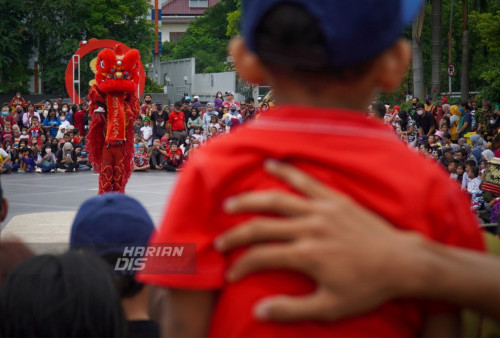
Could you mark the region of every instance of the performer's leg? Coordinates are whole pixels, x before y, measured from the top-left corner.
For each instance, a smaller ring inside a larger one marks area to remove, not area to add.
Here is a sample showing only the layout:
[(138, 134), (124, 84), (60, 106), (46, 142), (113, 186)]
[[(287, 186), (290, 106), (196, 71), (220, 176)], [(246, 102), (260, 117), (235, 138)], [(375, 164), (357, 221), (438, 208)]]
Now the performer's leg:
[(125, 166), (124, 160), (125, 154), (125, 145), (117, 146), (113, 147), (113, 156), (114, 160), (113, 169), (113, 192), (125, 193), (125, 187), (126, 181), (124, 176)]
[(113, 191), (113, 154), (111, 150), (112, 148), (107, 149), (104, 145), (102, 153), (102, 161), (100, 166), (99, 183), (99, 195), (104, 193)]

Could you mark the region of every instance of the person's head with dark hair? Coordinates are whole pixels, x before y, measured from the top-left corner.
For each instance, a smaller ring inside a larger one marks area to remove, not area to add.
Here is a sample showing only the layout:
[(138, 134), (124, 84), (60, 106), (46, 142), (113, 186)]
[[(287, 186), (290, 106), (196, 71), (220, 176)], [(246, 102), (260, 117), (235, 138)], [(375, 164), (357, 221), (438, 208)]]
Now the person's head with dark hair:
[(259, 0), (243, 2), (243, 14), (242, 37), (234, 39), (229, 48), (241, 77), (252, 83), (270, 83), (273, 87), (277, 102), (312, 104), (318, 106), (340, 106), (361, 110), (368, 106), (378, 91), (392, 91), (397, 87), (407, 71), (411, 54), (408, 42), (400, 39), (405, 27), (419, 11), (420, 2), (407, 0), (387, 2), (363, 1), (362, 2), (314, 1)]
[(26, 245), (21, 242), (17, 240), (11, 240), (7, 241), (0, 241), (0, 288), (3, 282), (12, 270), (24, 261), (34, 256), (34, 254)]
[(387, 111), (386, 108), (385, 104), (380, 102), (378, 102), (372, 105), (372, 109), (376, 116), (379, 118), (383, 119)]
[(468, 171), (468, 175), (470, 179), (473, 179), (479, 176), (480, 168), (476, 166), (471, 166), (469, 170)]
[(36, 256), (25, 261), (15, 268), (7, 277), (0, 290), (0, 336), (9, 337), (112, 337), (125, 336), (125, 323), (120, 303), (109, 267), (97, 257), (87, 253), (71, 251), (62, 255), (46, 255)]
[(178, 102), (175, 102), (174, 107), (175, 111), (178, 111), (176, 112), (180, 111), (181, 107), (182, 107), (182, 103), (180, 101), (176, 101)]

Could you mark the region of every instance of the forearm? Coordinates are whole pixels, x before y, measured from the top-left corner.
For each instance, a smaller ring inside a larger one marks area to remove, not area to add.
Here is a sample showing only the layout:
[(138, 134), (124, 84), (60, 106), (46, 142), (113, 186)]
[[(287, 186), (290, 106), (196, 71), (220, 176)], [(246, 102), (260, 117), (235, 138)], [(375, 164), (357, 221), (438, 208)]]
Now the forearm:
[(162, 337), (204, 337), (208, 335), (208, 331), (215, 299), (215, 292), (209, 291), (200, 291), (173, 289), (168, 289), (161, 316)]
[(417, 245), (421, 247), (412, 258), (416, 260), (412, 264), (416, 273), (413, 286), (409, 280), (406, 286), (410, 287), (403, 292), (408, 296), (414, 296), (440, 299), (466, 307), (475, 309), (488, 314), (496, 319), (500, 319), (500, 259), (469, 250), (449, 247), (424, 240)]

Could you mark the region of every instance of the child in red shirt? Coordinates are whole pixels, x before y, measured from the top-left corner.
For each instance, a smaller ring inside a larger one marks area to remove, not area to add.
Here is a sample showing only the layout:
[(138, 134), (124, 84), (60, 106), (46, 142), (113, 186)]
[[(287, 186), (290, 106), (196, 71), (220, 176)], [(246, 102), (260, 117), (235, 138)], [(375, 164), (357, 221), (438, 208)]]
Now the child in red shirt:
[[(234, 39), (229, 49), (241, 77), (251, 83), (270, 83), (280, 108), (267, 111), (256, 120), (240, 127), (235, 133), (215, 139), (195, 153), (184, 168), (158, 231), (152, 238), (152, 244), (169, 243), (196, 243), (196, 274), (184, 274), (167, 270), (162, 274), (140, 274), (140, 280), (169, 289), (169, 311), (164, 318), (163, 335), (168, 336), (255, 337), (379, 336), (390, 337), (417, 336), (457, 336), (457, 309), (450, 305), (419, 299), (401, 299), (389, 302), (366, 314), (334, 322), (303, 321), (294, 323), (272, 323), (257, 320), (253, 311), (255, 304), (264, 298), (281, 294), (296, 296), (307, 295), (315, 291), (316, 285), (304, 275), (285, 271), (264, 271), (253, 274), (233, 283), (226, 283), (225, 271), (248, 247), (225, 255), (215, 250), (213, 243), (218, 234), (260, 215), (228, 215), (223, 210), (223, 203), (229, 198), (249, 191), (268, 190), (294, 190), (264, 171), (263, 164), (269, 158), (292, 164), (375, 212), (398, 228), (417, 231), (435, 241), (476, 250), (484, 250), (481, 234), (466, 195), (447, 176), (439, 166), (408, 149), (381, 120), (367, 119), (364, 111), (379, 92), (396, 90), (407, 71), (411, 53), (408, 42), (399, 39), (405, 27), (419, 13), (421, 2), (414, 0), (377, 1), (373, 0), (343, 1), (319, 0), (243, 0), (243, 38)], [(198, 202), (193, 210), (193, 193)]]
[(41, 146), (41, 142), (40, 137), (41, 133), (40, 132), (39, 121), (37, 116), (32, 116), (31, 119), (31, 126), (28, 131), (29, 137), (29, 142), (31, 145), (31, 139), (36, 137), (38, 146)]
[(182, 150), (180, 149), (176, 143), (171, 143), (170, 148), (166, 150), (167, 154), (167, 155), (163, 164), (163, 169), (169, 171), (178, 171), (180, 167), (184, 161), (184, 158)]

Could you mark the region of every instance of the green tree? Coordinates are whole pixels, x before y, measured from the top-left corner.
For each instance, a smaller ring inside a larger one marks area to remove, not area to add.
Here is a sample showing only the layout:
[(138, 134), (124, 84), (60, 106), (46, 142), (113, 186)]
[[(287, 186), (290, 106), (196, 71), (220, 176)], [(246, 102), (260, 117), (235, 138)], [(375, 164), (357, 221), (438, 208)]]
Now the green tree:
[[(38, 60), (41, 65), (44, 91), (50, 93), (64, 93), (64, 73), (68, 61), (79, 46), (80, 41), (93, 38), (118, 40), (140, 51), (145, 64), (151, 59), (151, 46), (153, 39), (153, 30), (146, 18), (149, 6), (145, 0), (81, 0), (77, 1), (67, 0), (24, 0), (32, 9), (27, 20), (28, 29), (33, 39), (35, 47), (38, 51)], [(82, 60), (82, 92), (88, 89), (87, 83), (93, 76), (88, 65), (91, 58)]]
[(4, 92), (15, 91), (26, 91), (30, 73), (28, 66), (28, 62), (31, 51), (29, 47), (29, 37), (26, 33), (25, 19), (26, 7), (24, 1), (14, 1), (4, 0), (0, 2), (0, 11), (3, 15), (0, 21), (0, 91)]
[(167, 52), (163, 53), (163, 59), (179, 59), (192, 57), (196, 58), (196, 72), (200, 73), (219, 72), (228, 70), (227, 59), (227, 48), (230, 38), (227, 34), (228, 32), (228, 15), (238, 10), (238, 0), (222, 0), (216, 5), (208, 9), (203, 16), (198, 18), (190, 23), (187, 31), (172, 48), (172, 44), (163, 44), (164, 47), (171, 48), (171, 53)]

